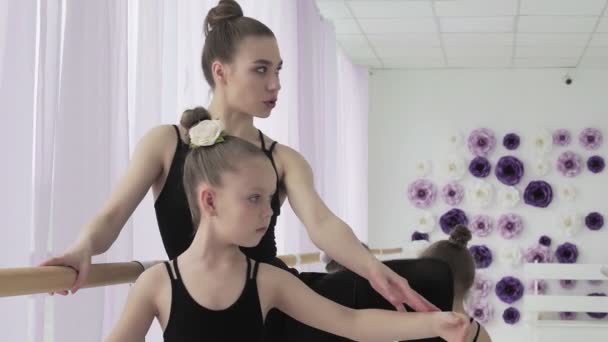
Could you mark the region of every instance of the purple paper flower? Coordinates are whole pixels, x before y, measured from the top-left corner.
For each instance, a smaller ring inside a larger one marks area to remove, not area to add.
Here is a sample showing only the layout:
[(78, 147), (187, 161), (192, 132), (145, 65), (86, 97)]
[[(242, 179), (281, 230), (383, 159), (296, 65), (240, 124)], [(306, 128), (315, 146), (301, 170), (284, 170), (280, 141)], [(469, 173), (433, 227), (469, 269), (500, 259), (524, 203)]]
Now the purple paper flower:
[(517, 134), (513, 133), (509, 133), (504, 136), (503, 141), (503, 145), (506, 149), (510, 150), (514, 150), (518, 148), (520, 144), (520, 138)]
[(585, 224), (587, 228), (594, 231), (599, 230), (603, 227), (604, 223), (604, 219), (602, 215), (600, 213), (596, 212), (592, 212), (585, 217)]
[(515, 238), (519, 236), (523, 230), (523, 222), (522, 218), (518, 215), (511, 213), (505, 214), (500, 216), (498, 220), (498, 225), (497, 223), (498, 230), (501, 236), (506, 239), (511, 239)]
[(471, 290), (473, 298), (484, 298), (488, 296), (493, 286), (492, 280), (484, 276), (479, 273), (478, 272), (475, 276), (474, 282)]
[(577, 313), (575, 312), (561, 312), (559, 313), (560, 319), (565, 320), (575, 320), (577, 317)]
[(472, 154), (478, 156), (487, 157), (493, 150), (496, 144), (496, 140), (494, 135), (492, 131), (486, 128), (480, 128), (472, 131), (468, 138), (468, 147)]
[(570, 177), (574, 177), (581, 173), (582, 169), (581, 165), (582, 163), (580, 156), (574, 152), (570, 151), (564, 151), (559, 157), (557, 161), (557, 168), (563, 176)]
[(471, 303), (467, 304), (466, 309), (467, 312), (473, 319), (481, 324), (487, 324), (493, 317), (494, 311), (492, 306), (485, 300), (475, 300)]
[(565, 129), (557, 129), (553, 134), (553, 144), (559, 146), (566, 146), (570, 144), (571, 140), (571, 135), (569, 131)]
[(457, 206), (462, 202), (464, 195), (465, 190), (463, 186), (456, 182), (450, 182), (443, 187), (442, 192), (442, 197), (446, 204), (453, 206)]
[(527, 249), (524, 258), (528, 263), (551, 263), (551, 254), (550, 249), (544, 246), (540, 245), (536, 245)]
[(508, 304), (515, 302), (520, 299), (523, 295), (524, 291), (524, 287), (520, 280), (512, 276), (508, 276), (501, 279), (496, 285), (495, 290), (496, 294), (500, 300)]
[(550, 184), (546, 182), (541, 180), (542, 181), (531, 181), (526, 188), (524, 192), (524, 202), (529, 205), (541, 208), (545, 208), (552, 202), (553, 196), (553, 192), (552, 188)]
[(492, 263), (493, 259), (491, 250), (487, 246), (483, 245), (474, 245), (469, 248), (469, 251), (473, 258), (475, 262), (476, 268), (481, 269), (486, 268)]
[(493, 222), (492, 218), (486, 215), (480, 215), (473, 217), (469, 226), (471, 232), (477, 236), (482, 237), (488, 236), (492, 232), (493, 228)]
[(472, 175), (478, 178), (483, 178), (487, 177), (490, 173), (491, 169), (491, 165), (489, 161), (484, 157), (478, 157), (480, 156), (476, 157), (470, 162), (469, 166), (469, 170)]
[(550, 247), (552, 240), (551, 242), (551, 238), (545, 235), (544, 235), (539, 238), (539, 244), (546, 247)]
[(431, 206), (435, 200), (437, 191), (435, 185), (431, 182), (425, 179), (419, 179), (410, 184), (408, 188), (408, 195), (409, 199), (413, 205), (419, 208), (425, 209)]
[[(608, 313), (604, 312), (587, 312), (587, 316), (588, 315), (593, 318), (600, 319), (601, 319), (607, 316), (608, 314)], [(590, 296), (599, 296), (603, 297), (607, 295), (603, 293), (599, 293), (595, 292), (597, 293), (591, 293), (587, 295)]]
[(565, 279), (567, 280), (560, 280), (559, 282), (561, 287), (564, 289), (570, 290), (575, 288), (577, 283), (577, 281), (575, 280), (571, 280)]
[(502, 316), (505, 323), (510, 324), (512, 325), (517, 323), (520, 319), (520, 313), (516, 308), (510, 307), (504, 311)]
[(593, 173), (599, 173), (603, 171), (605, 167), (605, 163), (604, 159), (600, 156), (596, 155), (594, 155), (587, 160), (587, 166), (589, 170)]
[(426, 233), (421, 233), (416, 231), (412, 234), (411, 239), (412, 241), (423, 240), (429, 241), (429, 235)]
[(548, 284), (547, 281), (543, 280), (539, 280), (537, 281), (532, 281), (530, 284), (529, 289), (532, 293), (536, 293), (537, 290), (539, 295), (543, 295), (547, 293), (548, 288)]
[(559, 263), (576, 263), (578, 256), (578, 250), (577, 246), (571, 243), (567, 242), (558, 246), (555, 252), (555, 257)]
[(459, 224), (468, 225), (468, 219), (465, 213), (459, 209), (455, 208), (450, 210), (444, 214), (440, 218), (440, 224), (441, 228), (444, 233), (449, 235), (454, 227)]
[(500, 158), (496, 165), (495, 172), (497, 179), (501, 182), (506, 185), (514, 185), (518, 184), (523, 176), (524, 172), (524, 165), (520, 160), (513, 156), (505, 156)]
[(601, 145), (603, 140), (602, 133), (598, 129), (592, 128), (586, 128), (579, 134), (579, 141), (584, 148), (588, 150), (594, 150), (598, 149)]

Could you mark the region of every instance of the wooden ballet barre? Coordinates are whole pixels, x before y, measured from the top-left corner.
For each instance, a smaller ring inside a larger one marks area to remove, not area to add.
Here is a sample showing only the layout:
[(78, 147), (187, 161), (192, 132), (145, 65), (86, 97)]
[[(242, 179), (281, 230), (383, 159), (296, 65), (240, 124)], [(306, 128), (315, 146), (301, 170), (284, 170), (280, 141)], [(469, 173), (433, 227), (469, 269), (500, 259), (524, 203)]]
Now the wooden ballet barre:
[[(0, 297), (15, 296), (43, 293), (56, 292), (70, 289), (75, 281), (77, 273), (73, 268), (61, 266), (45, 266), (43, 267), (34, 267), (8, 268), (0, 269)], [(159, 262), (148, 262), (142, 263), (135, 261), (134, 262), (108, 263), (92, 264), (87, 281), (82, 288), (87, 288), (129, 283), (134, 282), (137, 278), (146, 268), (150, 267)]]
[[(63, 291), (71, 288), (75, 281), (77, 274), (76, 270), (69, 267), (59, 266), (45, 266), (41, 267), (0, 268), (0, 297), (16, 296)], [(88, 278), (82, 288), (88, 288), (121, 284), (133, 283), (144, 270), (162, 261), (141, 262), (133, 261), (132, 262), (110, 263), (101, 263), (91, 265)], [(320, 262), (320, 252), (314, 253), (292, 254), (277, 256), (290, 267), (305, 264), (312, 264)], [(388, 249), (371, 249), (370, 252), (375, 255), (380, 255), (398, 254), (402, 252), (402, 248), (392, 248)]]

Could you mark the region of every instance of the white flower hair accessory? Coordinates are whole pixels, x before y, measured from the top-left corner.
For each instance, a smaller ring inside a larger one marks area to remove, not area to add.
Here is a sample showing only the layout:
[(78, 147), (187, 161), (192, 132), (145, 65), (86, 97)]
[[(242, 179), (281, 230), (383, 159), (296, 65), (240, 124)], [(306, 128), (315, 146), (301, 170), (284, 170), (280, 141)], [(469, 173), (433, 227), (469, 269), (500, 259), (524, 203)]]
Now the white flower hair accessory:
[(425, 177), (429, 175), (431, 173), (432, 169), (431, 161), (429, 160), (420, 160), (416, 165), (416, 173), (418, 177)]
[(224, 141), (224, 128), (223, 123), (219, 120), (203, 120), (189, 130), (190, 142), (190, 147), (193, 148), (207, 146), (211, 146), (217, 143)]

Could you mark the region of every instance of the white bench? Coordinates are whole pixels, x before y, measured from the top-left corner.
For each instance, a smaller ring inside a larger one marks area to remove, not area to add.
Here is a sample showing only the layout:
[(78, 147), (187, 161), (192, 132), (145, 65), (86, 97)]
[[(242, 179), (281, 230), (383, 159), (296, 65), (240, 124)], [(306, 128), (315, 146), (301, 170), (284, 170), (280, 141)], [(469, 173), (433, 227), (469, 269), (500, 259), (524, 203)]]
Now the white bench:
[[(554, 313), (567, 311), (580, 313), (593, 312), (608, 312), (608, 297), (590, 297), (586, 295), (572, 295), (568, 296), (556, 295), (539, 295), (535, 288), (535, 293), (525, 295), (523, 305), (525, 314), (530, 325), (530, 342), (580, 341), (591, 342), (608, 342), (608, 319), (593, 321), (577, 321), (551, 320), (541, 319), (541, 313), (550, 312)], [(524, 264), (524, 278), (528, 281), (569, 279), (570, 280), (608, 280), (608, 268), (600, 264), (530, 264)]]

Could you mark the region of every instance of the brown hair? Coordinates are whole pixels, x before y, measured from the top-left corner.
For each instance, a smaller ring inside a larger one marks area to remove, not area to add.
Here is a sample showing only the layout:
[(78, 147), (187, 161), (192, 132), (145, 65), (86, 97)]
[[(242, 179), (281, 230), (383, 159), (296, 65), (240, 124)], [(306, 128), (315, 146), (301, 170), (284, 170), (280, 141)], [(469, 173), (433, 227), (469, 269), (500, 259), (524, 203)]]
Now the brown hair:
[(239, 43), (248, 36), (260, 36), (275, 37), (273, 32), (266, 25), (255, 19), (249, 17), (245, 17), (239, 4), (233, 0), (220, 0), (218, 4), (208, 12), (204, 22), (204, 31), (206, 38), (202, 54), (201, 62), (204, 75), (211, 88), (215, 88), (211, 67), (212, 63), (217, 60), (224, 62), (231, 62), (236, 52)]
[[(255, 145), (243, 139), (234, 136), (224, 135), (224, 141), (210, 146), (195, 147), (191, 149), (186, 158), (184, 166), (183, 179), (184, 186), (195, 229), (197, 228), (201, 218), (200, 212), (197, 201), (197, 188), (199, 184), (204, 183), (218, 187), (222, 185), (222, 175), (226, 172), (238, 172), (238, 164), (243, 160), (254, 157), (267, 158), (263, 151)], [(201, 121), (211, 119), (207, 110), (201, 107), (198, 107), (193, 109), (185, 111), (180, 122), (185, 127), (189, 129), (193, 127)]]
[(470, 230), (466, 226), (459, 224), (454, 227), (448, 240), (443, 240), (435, 242), (422, 253), (421, 257), (427, 257), (441, 260), (447, 263), (451, 269), (454, 277), (454, 288), (455, 294), (460, 296), (465, 294), (469, 290), (473, 284), (475, 275), (475, 266), (473, 258), (469, 252), (467, 246), (472, 237)]

